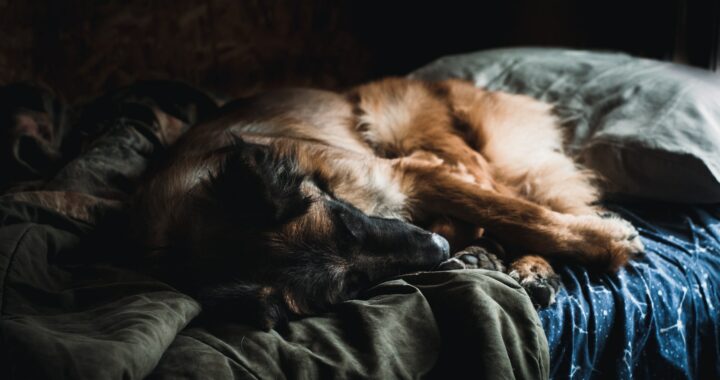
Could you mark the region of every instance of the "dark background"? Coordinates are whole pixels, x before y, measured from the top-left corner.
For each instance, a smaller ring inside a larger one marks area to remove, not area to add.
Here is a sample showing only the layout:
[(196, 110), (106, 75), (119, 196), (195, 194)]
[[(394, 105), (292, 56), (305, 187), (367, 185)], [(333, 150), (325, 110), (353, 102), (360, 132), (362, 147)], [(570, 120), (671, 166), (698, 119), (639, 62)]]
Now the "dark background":
[(265, 88), (287, 85), (309, 85), (327, 88), (340, 88), (385, 75), (402, 75), (442, 55), (506, 46), (557, 46), (589, 49), (623, 51), (640, 56), (679, 62), (712, 69), (718, 69), (720, 0), (644, 0), (638, 1), (522, 0), (463, 2), (297, 0), (293, 1), (169, 0), (139, 1), (107, 0), (24, 1), (0, 0), (0, 84), (21, 80), (43, 82), (71, 100), (93, 96), (102, 91), (141, 79), (177, 79), (199, 86), (220, 96), (238, 96), (253, 93)]

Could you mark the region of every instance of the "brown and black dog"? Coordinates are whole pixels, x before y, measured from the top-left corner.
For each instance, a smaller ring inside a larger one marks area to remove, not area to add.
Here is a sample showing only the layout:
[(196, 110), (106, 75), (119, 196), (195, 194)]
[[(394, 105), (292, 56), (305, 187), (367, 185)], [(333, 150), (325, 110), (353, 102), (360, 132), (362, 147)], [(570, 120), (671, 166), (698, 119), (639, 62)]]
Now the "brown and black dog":
[(596, 205), (599, 195), (592, 174), (581, 169), (563, 152), (561, 131), (549, 105), (524, 96), (485, 91), (461, 81), (428, 82), (390, 78), (358, 87), (344, 94), (303, 88), (275, 91), (229, 104), (217, 118), (191, 129), (174, 147), (169, 158), (139, 191), (135, 209), (135, 230), (154, 264), (195, 294), (208, 309), (267, 328), (290, 315), (312, 314), (353, 296), (373, 282), (398, 274), (435, 268), (444, 261), (477, 268), (479, 249), (463, 250), (450, 259), (449, 253), (460, 251), (484, 233), (504, 246), (509, 273), (531, 292), (549, 289), (538, 303), (549, 304), (559, 283), (546, 258), (574, 262), (602, 270), (615, 270), (644, 248), (631, 224), (605, 213)]

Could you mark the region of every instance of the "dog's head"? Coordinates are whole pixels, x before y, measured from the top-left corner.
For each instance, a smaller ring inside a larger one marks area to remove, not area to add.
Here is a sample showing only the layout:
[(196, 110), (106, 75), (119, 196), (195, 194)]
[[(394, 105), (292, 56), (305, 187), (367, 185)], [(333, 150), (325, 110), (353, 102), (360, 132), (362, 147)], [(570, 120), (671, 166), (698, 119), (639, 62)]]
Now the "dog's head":
[(378, 280), (403, 273), (432, 268), (448, 256), (450, 248), (444, 238), (402, 221), (369, 216), (347, 202), (335, 197), (317, 173), (302, 172), (293, 152), (280, 153), (272, 148), (240, 141), (213, 154), (222, 156), (217, 170), (192, 196), (192, 205), (185, 217), (188, 222), (179, 235), (172, 238), (185, 253), (186, 273), (190, 273), (198, 297), (213, 314), (235, 319), (240, 318), (267, 329), (291, 315), (300, 315), (322, 311), (330, 305), (352, 297)]

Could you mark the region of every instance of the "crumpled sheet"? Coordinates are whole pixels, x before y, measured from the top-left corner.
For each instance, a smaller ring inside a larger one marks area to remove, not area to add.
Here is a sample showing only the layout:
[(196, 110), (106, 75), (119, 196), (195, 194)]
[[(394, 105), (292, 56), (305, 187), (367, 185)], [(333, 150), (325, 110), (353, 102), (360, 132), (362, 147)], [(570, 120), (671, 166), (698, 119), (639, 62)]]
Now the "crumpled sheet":
[(375, 286), (358, 299), (340, 303), (331, 312), (290, 322), (289, 326), (266, 332), (236, 323), (211, 323), (197, 317), (201, 309), (197, 302), (163, 282), (139, 272), (104, 262), (101, 257), (119, 243), (114, 241), (92, 243), (93, 227), (40, 207), (22, 202), (0, 200), (0, 376), (4, 379), (141, 379), (149, 375), (156, 379), (354, 378), (446, 378), (479, 377), (487, 379), (546, 379), (549, 366), (547, 343), (535, 310), (523, 289), (504, 273), (476, 270), (419, 273), (403, 276)]
[(171, 286), (130, 267), (115, 265), (135, 252), (125, 249), (123, 232), (106, 227), (115, 204), (127, 198), (148, 164), (163, 149), (147, 120), (130, 120), (121, 117), (80, 156), (64, 167), (41, 191), (15, 193), (0, 197), (0, 377), (23, 379), (188, 378), (206, 379), (283, 378), (433, 378), (481, 377), (487, 379), (547, 379), (549, 360), (546, 340), (536, 312), (523, 289), (504, 273), (485, 271), (430, 272), (404, 276), (378, 285), (359, 298), (340, 304), (329, 313), (292, 321), (286, 328), (265, 332), (234, 323), (217, 324), (202, 320), (200, 304)]
[[(549, 370), (553, 378), (720, 378), (719, 296), (720, 250), (720, 212), (716, 206), (696, 207), (652, 203), (613, 208), (638, 226), (647, 250), (646, 257), (632, 262), (616, 275), (594, 275), (573, 265), (559, 268), (564, 284), (555, 305), (539, 311), (539, 320), (518, 287), (506, 275), (479, 271), (441, 272), (392, 280), (368, 292), (365, 298), (341, 305), (335, 313), (296, 321), (285, 331), (259, 332), (240, 325), (208, 326), (193, 320), (201, 310), (195, 301), (156, 279), (97, 261), (114, 242), (88, 249), (86, 244), (97, 218), (106, 211), (105, 197), (124, 199), (160, 147), (145, 122), (125, 119), (118, 123), (48, 185), (50, 190), (15, 193), (0, 200), (0, 372), (16, 378), (110, 378), (115, 377), (140, 378), (150, 374), (155, 378), (242, 378), (287, 376), (395, 377), (467, 375), (504, 377), (509, 364), (516, 377), (540, 377)], [(547, 356), (544, 335), (550, 345), (550, 362)], [(75, 252), (85, 251), (79, 263)], [(81, 197), (84, 202), (63, 202)]]
[(720, 209), (716, 206), (697, 207), (651, 203), (612, 208), (637, 226), (646, 248), (645, 257), (634, 261), (614, 275), (595, 275), (577, 266), (566, 266), (559, 269), (564, 287), (551, 307), (540, 310), (539, 314), (548, 339), (551, 355), (551, 378), (560, 379), (720, 379)]

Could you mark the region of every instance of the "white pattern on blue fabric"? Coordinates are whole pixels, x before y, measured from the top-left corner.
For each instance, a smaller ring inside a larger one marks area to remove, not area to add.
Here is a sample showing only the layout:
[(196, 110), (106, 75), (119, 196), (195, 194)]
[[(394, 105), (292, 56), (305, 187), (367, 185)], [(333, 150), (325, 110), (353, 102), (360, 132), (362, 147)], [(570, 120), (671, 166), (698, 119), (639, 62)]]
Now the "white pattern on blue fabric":
[(664, 209), (634, 207), (632, 211), (618, 207), (612, 208), (637, 226), (646, 248), (645, 256), (632, 262), (616, 274), (596, 275), (576, 266), (568, 266), (557, 269), (563, 279), (564, 286), (557, 296), (557, 304), (538, 312), (547, 336), (551, 354), (551, 377), (557, 379), (576, 378), (580, 379), (595, 378), (599, 375), (629, 379), (700, 379), (702, 374), (707, 378), (720, 378), (720, 364), (701, 358), (716, 357), (720, 349), (720, 315), (715, 310), (720, 301), (720, 219), (720, 209), (687, 206)]

